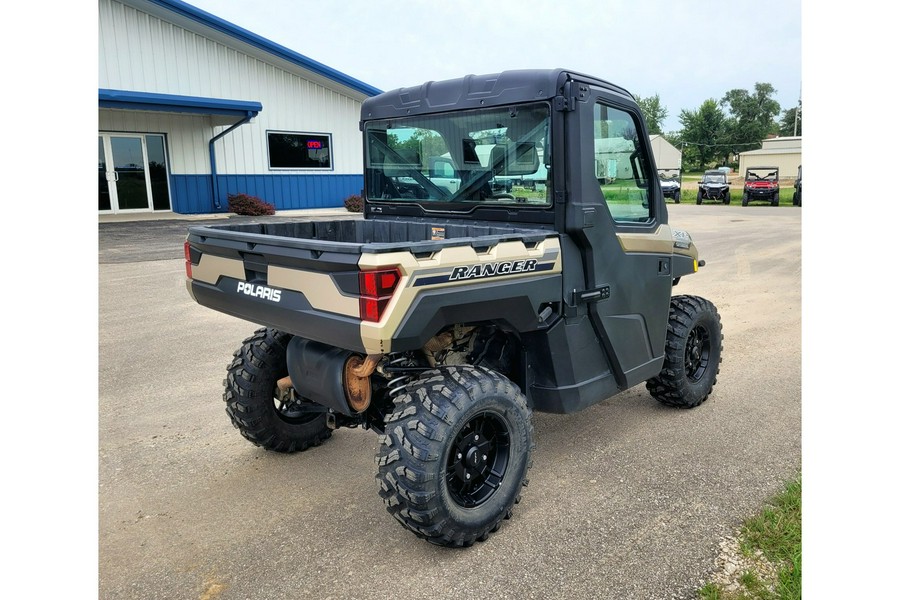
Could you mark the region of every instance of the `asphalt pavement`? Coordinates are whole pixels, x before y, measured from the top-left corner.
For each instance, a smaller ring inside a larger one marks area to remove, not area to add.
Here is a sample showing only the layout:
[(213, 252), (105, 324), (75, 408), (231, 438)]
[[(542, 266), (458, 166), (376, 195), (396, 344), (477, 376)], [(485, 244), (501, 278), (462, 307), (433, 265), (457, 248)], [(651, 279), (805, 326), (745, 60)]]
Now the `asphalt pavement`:
[[(698, 274), (683, 278), (674, 293), (703, 295), (718, 306), (725, 336), (724, 363), (711, 399), (694, 410), (677, 410), (658, 404), (641, 385), (574, 415), (534, 414), (536, 450), (529, 483), (512, 517), (488, 541), (463, 550), (444, 550), (413, 537), (387, 513), (376, 491), (374, 455), (379, 442), (373, 432), (340, 429), (323, 446), (293, 455), (270, 454), (244, 441), (225, 414), (221, 383), (232, 354), (257, 326), (197, 305), (186, 292), (182, 245), (189, 226), (208, 221), (171, 219), (99, 223), (99, 596), (105, 599), (386, 599), (401, 598), (670, 599), (693, 598), (714, 569), (719, 542), (801, 470), (801, 208), (669, 204), (670, 223), (691, 233), (706, 264)], [(264, 219), (331, 217), (294, 215)]]

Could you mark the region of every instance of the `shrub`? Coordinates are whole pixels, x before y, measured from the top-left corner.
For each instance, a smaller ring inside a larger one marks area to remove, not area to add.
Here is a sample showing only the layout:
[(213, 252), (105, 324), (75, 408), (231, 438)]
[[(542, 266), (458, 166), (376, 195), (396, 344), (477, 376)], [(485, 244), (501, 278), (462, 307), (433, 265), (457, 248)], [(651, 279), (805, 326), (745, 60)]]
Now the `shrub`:
[(351, 212), (362, 212), (364, 204), (363, 198), (359, 195), (354, 194), (348, 197), (344, 201), (344, 205), (347, 210)]
[(239, 215), (255, 216), (264, 215), (275, 215), (275, 206), (256, 197), (245, 194), (228, 194), (228, 202), (229, 212), (235, 213)]

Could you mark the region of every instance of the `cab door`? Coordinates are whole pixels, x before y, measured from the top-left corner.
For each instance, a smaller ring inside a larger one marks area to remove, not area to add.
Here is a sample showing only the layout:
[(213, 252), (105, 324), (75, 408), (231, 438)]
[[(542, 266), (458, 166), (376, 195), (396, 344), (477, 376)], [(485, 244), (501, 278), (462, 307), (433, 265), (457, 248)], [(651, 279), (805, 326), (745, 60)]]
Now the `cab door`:
[(571, 169), (568, 181), (570, 203), (567, 218), (571, 235), (580, 246), (585, 275), (585, 289), (573, 291), (573, 302), (588, 314), (596, 334), (606, 353), (619, 389), (626, 389), (658, 374), (662, 366), (672, 285), (671, 265), (673, 244), (659, 187), (651, 174), (656, 172), (642, 117), (632, 102), (605, 91), (591, 88), (567, 120), (567, 154), (579, 167)]

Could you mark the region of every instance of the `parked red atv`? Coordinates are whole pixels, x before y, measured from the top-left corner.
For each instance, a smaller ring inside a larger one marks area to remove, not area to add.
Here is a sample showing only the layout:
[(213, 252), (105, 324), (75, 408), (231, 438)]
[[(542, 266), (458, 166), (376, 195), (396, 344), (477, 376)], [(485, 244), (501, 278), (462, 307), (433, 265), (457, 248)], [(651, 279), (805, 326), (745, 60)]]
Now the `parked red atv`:
[(742, 202), (742, 206), (746, 206), (752, 201), (768, 201), (773, 206), (778, 206), (779, 202), (779, 169), (776, 167), (750, 167), (746, 171)]

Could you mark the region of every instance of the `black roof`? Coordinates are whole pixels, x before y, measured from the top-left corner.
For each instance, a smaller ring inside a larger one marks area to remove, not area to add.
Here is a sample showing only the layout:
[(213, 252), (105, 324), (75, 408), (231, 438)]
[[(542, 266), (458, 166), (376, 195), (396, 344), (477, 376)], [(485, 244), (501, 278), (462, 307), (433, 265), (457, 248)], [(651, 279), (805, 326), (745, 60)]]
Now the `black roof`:
[(586, 83), (632, 101), (632, 95), (625, 89), (595, 77), (563, 69), (544, 69), (540, 70), (512, 70), (483, 75), (469, 75), (459, 78), (441, 81), (430, 81), (417, 86), (400, 88), (366, 99), (362, 105), (362, 120), (380, 119), (419, 114), (423, 114), (550, 99), (563, 93), (563, 87), (568, 80)]

